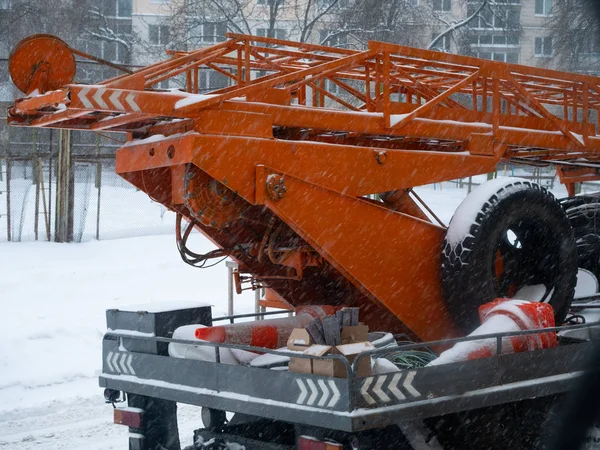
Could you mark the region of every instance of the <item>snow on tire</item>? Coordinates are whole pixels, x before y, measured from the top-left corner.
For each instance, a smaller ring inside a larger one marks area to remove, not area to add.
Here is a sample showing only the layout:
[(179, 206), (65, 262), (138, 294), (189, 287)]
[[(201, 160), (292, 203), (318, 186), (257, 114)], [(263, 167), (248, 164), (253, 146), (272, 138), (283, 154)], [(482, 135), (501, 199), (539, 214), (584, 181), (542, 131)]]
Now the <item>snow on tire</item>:
[(560, 324), (564, 320), (573, 297), (577, 272), (577, 254), (573, 232), (563, 208), (553, 195), (535, 183), (517, 178), (505, 178), (492, 180), (480, 186), (468, 195), (456, 211), (450, 223), (443, 246), (442, 265), (442, 285), (447, 304), (457, 323), (467, 334), (479, 325), (478, 306), (498, 298), (526, 296), (525, 300), (547, 301), (554, 307), (556, 323)]

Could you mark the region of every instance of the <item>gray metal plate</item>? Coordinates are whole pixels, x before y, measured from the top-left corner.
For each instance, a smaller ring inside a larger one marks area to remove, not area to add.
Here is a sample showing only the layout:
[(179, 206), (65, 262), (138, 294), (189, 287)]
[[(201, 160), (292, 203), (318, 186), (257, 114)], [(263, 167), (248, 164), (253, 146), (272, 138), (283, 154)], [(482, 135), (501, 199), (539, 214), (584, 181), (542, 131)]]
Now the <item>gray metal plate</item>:
[(301, 424), (347, 431), (356, 431), (384, 426), (404, 420), (429, 417), (563, 392), (570, 389), (583, 367), (591, 344), (584, 343), (540, 351), (502, 356), (350, 380), (324, 377), (242, 366), (235, 366), (202, 361), (181, 359), (158, 355), (126, 352), (115, 340), (104, 339), (104, 372), (100, 379), (100, 386), (180, 402)]

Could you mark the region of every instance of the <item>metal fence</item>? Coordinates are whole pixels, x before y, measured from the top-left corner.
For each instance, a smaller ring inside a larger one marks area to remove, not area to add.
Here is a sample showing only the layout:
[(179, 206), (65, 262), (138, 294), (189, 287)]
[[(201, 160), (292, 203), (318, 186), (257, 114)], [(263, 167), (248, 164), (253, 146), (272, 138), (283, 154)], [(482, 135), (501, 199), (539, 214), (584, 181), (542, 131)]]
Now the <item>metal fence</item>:
[[(115, 174), (115, 151), (126, 138), (121, 135), (113, 134), (107, 136), (90, 132), (71, 132), (67, 137), (64, 130), (8, 127), (5, 118), (0, 118), (0, 241), (83, 241), (173, 233), (175, 220), (173, 214)], [(501, 163), (498, 167), (497, 175), (522, 177), (530, 179), (552, 190), (557, 189), (557, 181), (553, 167), (537, 168), (506, 165)], [(467, 179), (433, 185), (434, 189), (461, 189), (465, 195), (486, 179)], [(67, 179), (61, 170), (64, 153), (60, 153), (66, 141), (71, 149)], [(582, 184), (582, 192), (599, 191), (599, 184)], [(66, 224), (61, 219), (64, 210), (68, 211)], [(554, 192), (561, 196), (567, 192)]]
[[(68, 180), (63, 184), (60, 167), (61, 145), (65, 141), (62, 130), (53, 130), (7, 127), (6, 120), (0, 119), (0, 241), (10, 241), (55, 240), (61, 225), (60, 220), (61, 202), (65, 202), (68, 211), (67, 232), (70, 240), (78, 242), (94, 239), (106, 239), (155, 234), (172, 233), (174, 228), (174, 217), (165, 207), (154, 202), (115, 173), (115, 151), (121, 144), (108, 137), (88, 132), (71, 132), (70, 137), (70, 155)], [(117, 136), (117, 140), (124, 141), (124, 136)]]

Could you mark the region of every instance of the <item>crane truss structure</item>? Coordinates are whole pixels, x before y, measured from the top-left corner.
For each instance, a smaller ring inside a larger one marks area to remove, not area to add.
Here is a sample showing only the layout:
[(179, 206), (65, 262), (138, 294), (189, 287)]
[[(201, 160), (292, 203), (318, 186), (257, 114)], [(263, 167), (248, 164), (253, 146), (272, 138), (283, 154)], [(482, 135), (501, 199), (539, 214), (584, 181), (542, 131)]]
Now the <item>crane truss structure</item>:
[[(600, 78), (504, 63), (371, 41), (365, 51), (359, 51), (229, 33), (227, 41), (194, 51), (170, 51), (170, 59), (93, 85), (56, 82), (50, 62), (27, 66), (12, 79), (29, 96), (16, 100), (9, 113), (11, 125), (129, 133), (129, 140), (117, 154), (117, 172), (154, 199), (168, 206), (214, 241), (222, 250), (210, 256), (232, 256), (240, 265), (239, 282), (270, 287), (276, 296), (294, 305), (306, 303), (343, 303), (361, 305), (367, 322), (411, 332), (428, 341), (458, 334), (442, 298), (439, 273), (444, 227), (434, 224), (411, 191), (412, 187), (491, 172), (501, 160), (533, 164), (558, 164), (560, 178), (572, 192), (575, 182), (600, 179), (600, 139), (595, 122), (600, 104)], [(199, 84), (207, 70), (229, 79), (229, 86), (206, 93)], [(179, 228), (180, 250), (191, 264), (205, 260), (184, 248), (188, 233)], [(181, 84), (181, 89), (164, 90), (159, 87), (166, 79)], [(381, 202), (366, 198), (369, 194), (380, 194)]]

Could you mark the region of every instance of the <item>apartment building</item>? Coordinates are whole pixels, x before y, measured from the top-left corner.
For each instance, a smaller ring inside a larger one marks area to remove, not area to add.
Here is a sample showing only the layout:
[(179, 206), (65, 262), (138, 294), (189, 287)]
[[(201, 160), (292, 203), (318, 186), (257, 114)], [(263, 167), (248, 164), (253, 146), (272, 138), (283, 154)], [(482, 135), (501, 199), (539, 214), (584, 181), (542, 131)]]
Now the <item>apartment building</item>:
[[(464, 52), (466, 48), (470, 54), (487, 59), (537, 66), (552, 66), (553, 48), (549, 28), (553, 0), (496, 0), (494, 8), (486, 7), (469, 25), (467, 46), (458, 41), (458, 33), (444, 37), (434, 46), (436, 50), (452, 52)], [(158, 48), (168, 43), (170, 31), (167, 23), (174, 4), (177, 0), (130, 0), (134, 33), (143, 41)], [(268, 0), (254, 0), (247, 3), (244, 17), (248, 20), (235, 31), (226, 21), (224, 17), (216, 17), (191, 31), (195, 38), (189, 41), (197, 46), (214, 43), (223, 39), (226, 31), (250, 32), (256, 35), (265, 36), (269, 27)], [(469, 16), (480, 6), (481, 0), (411, 0), (415, 7), (427, 5), (440, 20), (432, 20), (419, 26), (420, 43), (426, 47), (446, 26)], [(298, 8), (303, 6), (301, 1), (284, 2), (276, 22), (275, 37), (283, 39), (299, 39), (302, 32)], [(309, 42), (322, 42), (333, 31), (328, 26), (328, 17), (324, 16), (311, 34)], [(348, 43), (348, 35), (337, 35), (327, 44), (343, 46)], [(154, 58), (158, 55), (143, 50), (135, 52), (134, 59)], [(331, 0), (322, 0), (316, 3), (313, 14), (318, 13), (318, 8), (326, 7)], [(127, 0), (114, 0), (122, 2)]]
[[(226, 16), (217, 14), (198, 20), (188, 17), (173, 20), (173, 11), (182, 0), (99, 0), (95, 5), (99, 15), (96, 29), (103, 28), (107, 31), (104, 37), (87, 33), (70, 40), (70, 44), (84, 51), (118, 63), (136, 66), (143, 66), (165, 57), (164, 49), (168, 46), (186, 50), (223, 41), (227, 31), (250, 33), (265, 37), (269, 29), (269, 12), (270, 0), (244, 0), (243, 20), (227, 22)], [(434, 46), (436, 50), (469, 54), (488, 59), (535, 66), (554, 67), (554, 47), (549, 28), (554, 0), (496, 0), (493, 7), (486, 6), (469, 25), (440, 39)], [(339, 33), (334, 15), (323, 15), (308, 35), (304, 29), (305, 3), (301, 0), (285, 0), (277, 15), (273, 34), (276, 38), (298, 40), (302, 37), (310, 42), (339, 46), (352, 46), (352, 33)], [(411, 6), (428, 10), (430, 17), (422, 23), (404, 24), (411, 39), (408, 45), (426, 46), (446, 28), (469, 16), (479, 8), (482, 0), (410, 0)], [(111, 76), (113, 70), (90, 65), (81, 65), (77, 78), (83, 81), (94, 81)], [(14, 93), (6, 87), (9, 83), (6, 62), (10, 48), (3, 48), (0, 41), (0, 90), (12, 97)], [(201, 88), (210, 89), (221, 87), (227, 83), (227, 78), (219, 74), (207, 75), (201, 78)], [(330, 5), (332, 0), (317, 0), (308, 17), (313, 18)], [(17, 7), (18, 0), (0, 0), (0, 15)], [(349, 0), (339, 0), (341, 6), (347, 5)], [(159, 87), (169, 87), (167, 82)]]

